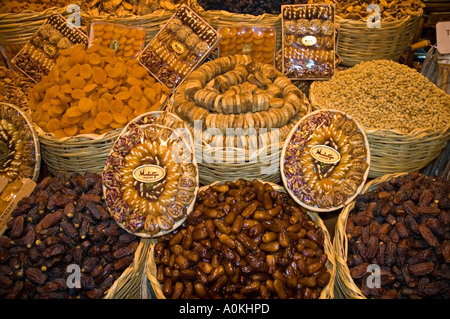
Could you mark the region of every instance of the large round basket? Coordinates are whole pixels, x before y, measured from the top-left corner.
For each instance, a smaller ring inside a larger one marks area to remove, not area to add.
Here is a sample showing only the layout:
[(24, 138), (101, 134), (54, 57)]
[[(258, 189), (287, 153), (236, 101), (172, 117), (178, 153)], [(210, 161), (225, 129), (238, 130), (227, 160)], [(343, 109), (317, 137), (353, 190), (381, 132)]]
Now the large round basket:
[(406, 49), (411, 45), (412, 39), (420, 22), (421, 16), (407, 16), (401, 19), (392, 21), (387, 21), (381, 20), (381, 24), (380, 28), (368, 28), (367, 21), (346, 19), (336, 15), (336, 22), (338, 30), (337, 52), (342, 59), (342, 64), (348, 66), (353, 66), (363, 61), (379, 59), (388, 59), (398, 61)]
[(101, 135), (93, 134), (86, 134), (78, 135), (73, 137), (57, 138), (51, 133), (44, 132), (40, 127), (35, 124), (36, 130), (39, 136), (42, 158), (47, 166), (50, 173), (54, 175), (58, 173), (70, 174), (74, 172), (82, 173), (87, 172), (102, 174), (105, 161), (117, 137), (118, 137), (122, 129), (117, 129)]
[[(336, 268), (336, 291), (340, 298), (347, 299), (367, 299), (356, 285), (351, 277), (349, 268), (347, 264), (348, 248), (348, 238), (346, 232), (347, 220), (349, 213), (354, 207), (356, 201), (353, 201), (346, 206), (341, 212), (337, 221), (333, 242), (335, 252)], [(373, 180), (367, 183), (360, 193), (362, 194), (375, 189), (384, 182), (392, 178), (408, 174), (403, 172), (401, 173), (387, 174), (382, 177)]]
[[(450, 123), (447, 126), (440, 129), (431, 128), (431, 127), (416, 129), (408, 133), (404, 133), (393, 129), (373, 129), (363, 128), (370, 146), (371, 158), (370, 170), (368, 177), (373, 178), (398, 172), (410, 172), (420, 170), (425, 167), (438, 156), (445, 147), (450, 138)], [(326, 108), (326, 105), (319, 104), (314, 95), (315, 83), (313, 83), (309, 93), (309, 97), (313, 110)]]
[(114, 283), (106, 293), (104, 299), (143, 299), (146, 295), (141, 286), (143, 277), (146, 277), (145, 270), (147, 260), (150, 249), (150, 240), (148, 239), (141, 238), (140, 243), (135, 253), (133, 261), (130, 265)]
[[(320, 296), (320, 299), (334, 299), (335, 279), (336, 274), (335, 255), (334, 249), (332, 246), (330, 234), (322, 220), (317, 213), (307, 211), (307, 213), (311, 218), (320, 228), (323, 232), (324, 236), (324, 251), (328, 258), (328, 259), (325, 265), (331, 276), (328, 284), (323, 289)], [(154, 249), (157, 242), (155, 239), (150, 245), (150, 251), (149, 251), (146, 269), (146, 275), (152, 291), (147, 293), (149, 297), (155, 297), (158, 299), (166, 299), (162, 291), (162, 286), (158, 281), (156, 276), (157, 272), (157, 268), (154, 259)], [(285, 192), (285, 189), (281, 186), (276, 184), (270, 183), (275, 190), (281, 192)], [(207, 186), (200, 187), (199, 192), (209, 187), (221, 183), (217, 181)]]
[(272, 14), (267, 14), (257, 15), (232, 13), (224, 10), (206, 10), (195, 0), (188, 0), (187, 4), (203, 18), (208, 23), (216, 29), (220, 26), (236, 27), (237, 25), (242, 26), (256, 26), (273, 27), (276, 31), (277, 38), (276, 49), (281, 49), (282, 31), (281, 14), (276, 15)]

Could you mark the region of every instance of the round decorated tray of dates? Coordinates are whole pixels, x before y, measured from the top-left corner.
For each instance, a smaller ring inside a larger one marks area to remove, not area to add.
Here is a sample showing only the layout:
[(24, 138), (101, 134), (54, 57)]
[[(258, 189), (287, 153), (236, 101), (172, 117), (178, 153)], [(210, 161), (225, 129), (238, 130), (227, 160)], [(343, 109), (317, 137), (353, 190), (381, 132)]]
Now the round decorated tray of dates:
[(294, 200), (302, 206), (313, 211), (324, 212), (340, 209), (355, 198), (364, 185), (368, 175), (370, 163), (370, 152), (367, 138), (361, 126), (352, 118), (343, 112), (335, 110), (318, 110), (303, 117), (293, 128), (287, 138), (281, 154), (280, 162), (281, 177), (285, 187)]
[(355, 199), (342, 210), (337, 222), (334, 243), (336, 254), (337, 273), (336, 280), (346, 298), (359, 299), (372, 298), (381, 299), (450, 299), (450, 242), (449, 237), (450, 215), (450, 182), (442, 178), (433, 178), (416, 171), (411, 173), (398, 173), (385, 175), (369, 182)]
[(160, 236), (177, 228), (191, 211), (194, 203), (199, 184), (197, 167), (192, 147), (192, 138), (187, 128), (181, 129), (183, 125), (181, 120), (175, 115), (165, 112), (150, 112), (131, 122), (122, 132), (116, 141), (106, 161), (103, 176), (103, 188), (108, 208), (118, 224), (126, 230), (138, 236), (148, 238)]
[(11, 104), (0, 102), (0, 176), (5, 178), (10, 182), (24, 178), (28, 178), (36, 180), (39, 174), (40, 168), (40, 157), (39, 139), (29, 115), (17, 107)]
[(234, 299), (277, 298), (324, 299), (333, 298), (334, 294), (335, 263), (329, 233), (319, 216), (297, 205), (289, 196), (281, 186), (264, 181), (239, 179), (235, 182), (216, 182), (200, 188), (196, 201), (195, 208), (180, 228), (165, 236), (160, 237), (150, 249), (147, 270), (147, 275), (157, 298), (230, 298)]

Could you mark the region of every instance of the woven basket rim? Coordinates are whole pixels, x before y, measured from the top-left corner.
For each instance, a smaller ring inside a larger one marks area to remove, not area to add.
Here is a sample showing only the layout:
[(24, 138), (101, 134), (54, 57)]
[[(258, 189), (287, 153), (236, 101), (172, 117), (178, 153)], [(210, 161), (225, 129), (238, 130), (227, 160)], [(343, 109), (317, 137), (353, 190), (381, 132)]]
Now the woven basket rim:
[[(328, 284), (321, 291), (320, 299), (334, 299), (334, 292), (335, 280), (337, 276), (334, 248), (331, 241), (329, 232), (320, 216), (316, 212), (307, 211), (308, 216), (321, 228), (324, 234), (324, 245), (323, 247), (328, 259), (325, 265), (331, 276)], [(156, 273), (154, 274), (155, 267), (152, 256), (153, 255), (154, 247), (156, 241), (152, 241), (150, 250), (146, 268), (147, 277), (157, 298), (162, 299), (166, 299), (162, 292), (161, 287), (162, 286), (156, 279)], [(270, 184), (275, 190), (283, 192), (287, 191), (283, 186), (270, 182), (259, 180), (259, 181)], [(208, 188), (214, 185), (224, 183), (221, 181), (215, 181), (208, 185), (202, 186), (199, 190), (199, 192)], [(155, 286), (158, 289), (154, 289)]]
[(73, 136), (60, 138), (55, 137), (53, 133), (45, 132), (37, 123), (33, 123), (39, 136), (39, 138), (45, 140), (49, 142), (53, 142), (59, 144), (70, 143), (74, 143), (78, 144), (84, 142), (91, 143), (100, 142), (107, 139), (111, 138), (116, 135), (120, 133), (122, 129), (120, 128), (113, 130), (100, 134), (81, 134)]
[[(450, 135), (450, 122), (445, 127), (439, 128), (428, 127), (420, 128), (416, 128), (409, 132), (403, 132), (397, 129), (375, 128), (368, 128), (364, 125), (363, 127), (367, 135), (379, 135), (383, 136), (390, 135), (395, 135), (398, 137), (406, 139), (412, 139), (416, 138), (421, 137), (425, 134), (431, 134)], [(329, 109), (324, 105), (327, 103), (321, 103), (321, 101), (317, 99), (313, 90), (317, 90), (316, 86), (316, 82), (313, 82), (310, 87), (309, 95), (309, 99), (312, 107), (316, 109)], [(415, 140), (411, 142), (416, 142)]]
[[(363, 188), (366, 180), (367, 180), (370, 169), (371, 155), (370, 146), (366, 135), (362, 126), (355, 118), (348, 114), (342, 111), (333, 109), (328, 109), (324, 110), (320, 109), (309, 113), (302, 117), (291, 130), (286, 139), (280, 156), (280, 171), (281, 179), (285, 188), (292, 199), (296, 201), (300, 205), (305, 208), (317, 212), (330, 212), (335, 211), (340, 209), (352, 201), (358, 194)], [(338, 206), (329, 208), (321, 208), (313, 206), (306, 204), (299, 199), (295, 195), (290, 189), (287, 185), (286, 178), (284, 172), (284, 159), (287, 147), (288, 146), (293, 135), (296, 131), (299, 125), (306, 119), (323, 111), (329, 111), (332, 113), (340, 113), (344, 114), (348, 118), (353, 120), (356, 124), (359, 130), (362, 134), (364, 138), (364, 143), (366, 147), (366, 162), (368, 166), (365, 171), (363, 176), (363, 180), (358, 187), (354, 195), (348, 198), (345, 202)]]
[[(149, 234), (141, 232), (136, 233), (129, 230), (121, 223), (117, 221), (116, 222), (121, 228), (130, 233), (134, 235), (139, 237), (148, 239), (155, 238), (162, 236), (174, 230), (180, 226), (193, 210), (195, 203), (194, 199), (187, 207), (186, 213), (184, 217), (179, 220), (175, 222), (174, 226), (168, 230), (162, 230), (155, 234)], [(186, 123), (180, 119), (177, 115), (163, 110), (156, 111), (151, 111), (140, 115), (136, 117), (127, 124), (120, 132), (111, 148), (107, 158), (113, 153), (115, 144), (119, 138), (125, 135), (129, 132), (128, 128), (130, 123), (135, 123), (142, 117), (154, 114), (158, 114), (158, 116), (164, 113), (167, 113), (178, 119), (186, 125)], [(194, 191), (194, 198), (196, 198), (200, 186), (198, 163), (197, 165), (195, 154), (195, 149), (193, 146), (193, 138), (189, 131), (190, 137), (190, 147), (192, 154), (191, 158), (192, 160), (192, 164), (197, 168), (196, 183), (196, 187)], [(168, 127), (161, 124), (148, 123), (150, 124), (144, 124), (138, 125), (144, 128), (151, 125), (157, 125), (161, 127)], [(104, 198), (106, 198), (106, 187), (102, 182), (102, 190)], [(112, 213), (109, 206), (107, 204), (107, 209)], [(104, 170), (106, 170), (107, 162), (105, 162)], [(183, 143), (187, 143), (185, 140)]]
[[(336, 256), (337, 275), (336, 277), (340, 284), (342, 284), (348, 292), (342, 291), (347, 297), (358, 299), (367, 299), (367, 297), (363, 295), (360, 289), (356, 285), (351, 277), (349, 268), (346, 261), (347, 260), (348, 246), (348, 239), (346, 233), (346, 229), (347, 219), (350, 212), (354, 207), (356, 201), (352, 201), (340, 212), (335, 228), (335, 233), (333, 243)], [(366, 184), (359, 194), (363, 194), (376, 188), (384, 182), (396, 177), (403, 176), (409, 174), (408, 172), (401, 172), (397, 173), (387, 174), (372, 180)]]
[(31, 117), (28, 112), (21, 109), (17, 106), (9, 103), (4, 102), (0, 102), (0, 106), (10, 107), (11, 108), (18, 112), (26, 122), (32, 135), (35, 153), (35, 158), (36, 164), (35, 162), (34, 168), (33, 175), (31, 179), (35, 182), (38, 178), (40, 173), (41, 158), (40, 145), (38, 134), (33, 124)]

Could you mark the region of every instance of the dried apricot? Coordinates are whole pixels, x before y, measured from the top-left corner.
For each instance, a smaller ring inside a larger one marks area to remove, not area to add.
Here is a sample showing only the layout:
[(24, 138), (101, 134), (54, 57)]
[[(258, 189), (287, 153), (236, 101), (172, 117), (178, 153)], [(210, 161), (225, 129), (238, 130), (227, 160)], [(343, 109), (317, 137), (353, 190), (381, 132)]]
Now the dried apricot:
[(93, 78), (94, 82), (98, 84), (102, 84), (106, 82), (107, 78), (107, 76), (105, 72), (102, 68), (98, 67), (94, 67), (92, 68), (93, 74)]
[(90, 64), (91, 65), (97, 65), (101, 64), (102, 60), (99, 54), (95, 53), (88, 54), (88, 61)]
[(67, 116), (71, 118), (73, 118), (81, 115), (82, 114), (78, 107), (79, 106), (73, 106), (69, 108), (66, 111)]
[(93, 103), (91, 99), (86, 97), (81, 99), (80, 100), (78, 104), (78, 108), (81, 113), (86, 113), (90, 111), (92, 107)]
[(131, 95), (129, 91), (130, 90), (125, 90), (120, 92), (115, 95), (115, 99), (121, 100), (125, 100), (129, 99)]
[(86, 96), (86, 92), (80, 89), (73, 89), (71, 93), (71, 97), (76, 100), (78, 100)]
[(89, 118), (83, 122), (83, 129), (88, 132), (94, 132), (96, 129), (95, 122), (94, 124), (94, 119), (95, 118), (91, 117)]
[(118, 112), (114, 113), (113, 114), (113, 118), (114, 122), (118, 123), (123, 125), (123, 124), (127, 123), (127, 117)]
[(98, 102), (97, 107), (98, 112), (108, 112), (110, 107), (110, 102), (109, 102), (104, 98), (100, 98)]
[(145, 68), (141, 66), (138, 66), (133, 69), (133, 74), (135, 78), (140, 79), (144, 77), (146, 75), (148, 75), (148, 71)]
[(81, 77), (85, 79), (89, 79), (92, 75), (92, 69), (91, 65), (87, 64), (83, 64), (79, 66), (80, 71), (79, 73), (80, 77)]
[(83, 92), (84, 90), (87, 94), (88, 93), (92, 91), (96, 88), (97, 88), (98, 85), (95, 83), (90, 83), (86, 85), (83, 89)]
[(60, 121), (56, 118), (51, 118), (47, 123), (47, 131), (49, 132), (53, 132), (59, 129), (60, 129), (61, 125)]
[(74, 124), (63, 128), (64, 133), (68, 136), (72, 136), (76, 135), (76, 134), (78, 130), (78, 129), (77, 125)]
[(123, 104), (122, 100), (117, 100), (115, 99), (110, 102), (110, 112), (114, 113), (117, 112), (121, 112), (123, 107)]
[(86, 84), (85, 80), (81, 77), (79, 76), (77, 76), (70, 79), (70, 84), (73, 89), (83, 89)]

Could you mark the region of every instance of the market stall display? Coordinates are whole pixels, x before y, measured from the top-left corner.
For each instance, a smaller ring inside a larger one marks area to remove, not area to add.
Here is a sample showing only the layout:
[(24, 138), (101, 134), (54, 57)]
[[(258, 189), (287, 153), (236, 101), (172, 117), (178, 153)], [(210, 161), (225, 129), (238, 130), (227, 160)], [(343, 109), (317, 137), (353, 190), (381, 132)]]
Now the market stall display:
[(321, 212), (336, 210), (343, 207), (355, 198), (364, 185), (368, 175), (371, 159), (369, 145), (363, 129), (353, 118), (342, 112), (334, 110), (325, 111), (321, 110), (307, 114), (296, 124), (287, 138), (280, 159), (280, 170), (284, 186), (292, 197), (302, 206), (310, 210)]
[[(324, 299), (333, 298), (334, 276), (334, 262), (328, 233), (319, 217), (299, 208), (288, 196), (280, 186), (262, 181), (241, 179), (235, 182), (214, 183), (201, 189), (193, 212), (179, 229), (161, 238), (152, 247), (149, 257), (147, 274), (157, 298), (277, 298)], [(174, 274), (178, 269), (179, 275)], [(175, 258), (173, 263), (168, 262)]]
[[(358, 197), (343, 210), (338, 219), (334, 244), (336, 253), (337, 271), (336, 283), (345, 298), (386, 298), (395, 299), (424, 298), (449, 298), (448, 267), (450, 247), (448, 238), (450, 185), (448, 180), (430, 178), (418, 172), (389, 174), (369, 182)], [(370, 264), (378, 266), (378, 286), (369, 276), (373, 273)]]
[(202, 160), (199, 164), (201, 184), (207, 184), (219, 180), (239, 179), (244, 172), (248, 178), (263, 178), (274, 183), (280, 180), (278, 165), (280, 151), (287, 135), (297, 120), (310, 111), (309, 103), (303, 93), (296, 87), (272, 65), (255, 62), (248, 55), (235, 55), (219, 58), (203, 64), (193, 72), (173, 95), (173, 101), (167, 106), (187, 122), (193, 131), (196, 153), (202, 155)]
[(160, 236), (172, 231), (181, 225), (192, 209), (199, 185), (197, 168), (192, 143), (192, 138), (184, 123), (176, 116), (166, 112), (156, 112), (145, 114), (136, 119), (125, 128), (117, 139), (106, 161), (105, 168), (103, 174), (104, 194), (111, 214), (119, 225), (128, 231), (138, 236), (148, 238)]
[(368, 139), (371, 153), (371, 164), (369, 177), (377, 177), (391, 173), (420, 170), (437, 157), (446, 144), (450, 137), (450, 96), (438, 88), (430, 81), (415, 70), (390, 60), (375, 60), (361, 63), (349, 69), (338, 72), (329, 81), (323, 82), (316, 81), (311, 85), (309, 98), (314, 109), (336, 109), (347, 113), (361, 124)]
[[(41, 298), (60, 299), (83, 298), (95, 299), (103, 298), (111, 287), (118, 287), (121, 281), (127, 282), (134, 273), (124, 276), (124, 272), (128, 267), (136, 269), (143, 246), (138, 237), (132, 235), (120, 229), (107, 212), (101, 197), (101, 176), (94, 174), (75, 174), (68, 178), (61, 176), (44, 178), (36, 187), (33, 193), (21, 201), (14, 212), (7, 231), (0, 238), (0, 288), (0, 297), (9, 299), (24, 298)], [(66, 270), (69, 265), (76, 265), (81, 272), (80, 287), (70, 286), (72, 282), (68, 280)], [(64, 192), (71, 189), (70, 193)]]

